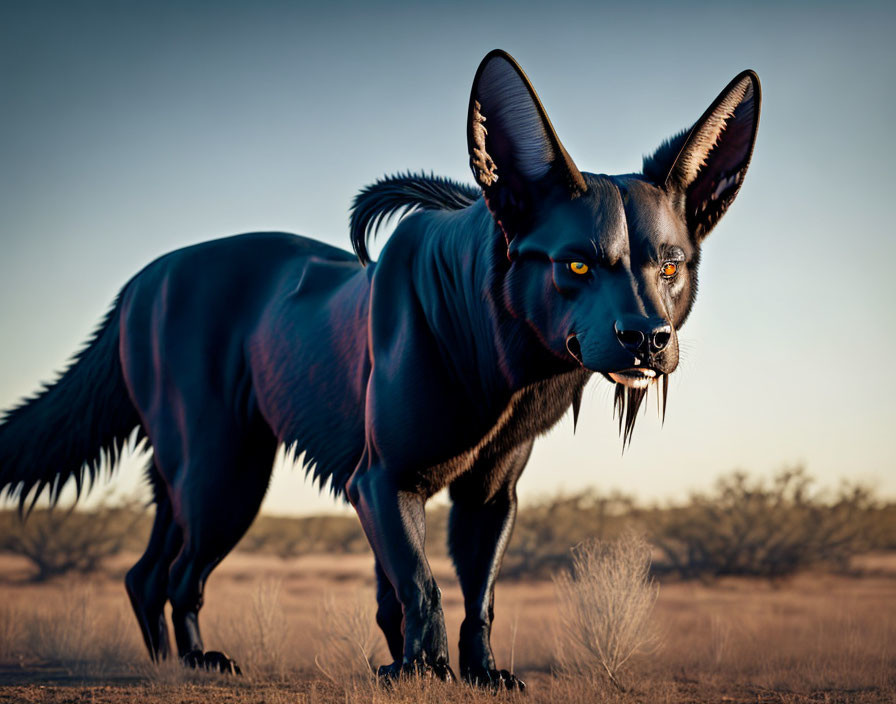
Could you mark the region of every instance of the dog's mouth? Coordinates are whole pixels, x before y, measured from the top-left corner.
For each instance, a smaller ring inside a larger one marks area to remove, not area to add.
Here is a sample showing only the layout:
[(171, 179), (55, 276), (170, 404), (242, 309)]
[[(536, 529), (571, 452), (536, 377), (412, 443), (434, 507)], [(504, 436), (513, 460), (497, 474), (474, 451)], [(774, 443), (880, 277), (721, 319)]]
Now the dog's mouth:
[(571, 356), (575, 358), (580, 365), (584, 366), (582, 355), (581, 346), (574, 332), (566, 337), (566, 347)]
[[(669, 373), (653, 367), (643, 365), (641, 359), (635, 358), (634, 366), (610, 372), (600, 372), (604, 377), (615, 384), (614, 409), (614, 416), (618, 417), (620, 432), (623, 438), (623, 449), (630, 442), (638, 411), (648, 392), (648, 388), (655, 384), (657, 395), (658, 412), (665, 418)], [(566, 337), (566, 348), (570, 355), (583, 367), (582, 348), (574, 332)], [(578, 406), (574, 404), (574, 411), (577, 415)]]
[[(604, 376), (616, 383), (631, 389), (643, 389), (663, 374), (652, 367), (642, 366), (634, 366), (629, 368), (611, 372), (604, 372)], [(566, 339), (566, 346), (568, 353), (584, 368), (581, 345), (575, 333), (570, 333)], [(636, 365), (639, 360), (635, 359)]]
[(614, 372), (609, 372), (607, 375), (611, 380), (626, 387), (634, 389), (644, 389), (658, 377), (657, 371), (648, 367), (634, 367)]

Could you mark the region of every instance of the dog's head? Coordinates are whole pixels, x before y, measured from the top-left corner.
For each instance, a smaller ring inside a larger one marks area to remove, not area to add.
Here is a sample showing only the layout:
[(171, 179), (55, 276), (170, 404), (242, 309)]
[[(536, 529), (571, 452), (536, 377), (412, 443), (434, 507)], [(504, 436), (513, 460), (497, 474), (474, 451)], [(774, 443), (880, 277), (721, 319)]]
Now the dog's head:
[(531, 84), (515, 61), (501, 50), (486, 55), (474, 79), (468, 114), (468, 144), (472, 170), (506, 242), (507, 262), (503, 284), (504, 301), (511, 314), (527, 322), (551, 352), (600, 373), (624, 389), (642, 392), (653, 381), (664, 378), (678, 366), (678, 330), (689, 314), (696, 292), (699, 251), (704, 239), (735, 198), (750, 162), (759, 118), (760, 87), (757, 75), (748, 70), (735, 77), (693, 126), (664, 143), (652, 156), (645, 158), (641, 174), (612, 176), (581, 173), (562, 146)]

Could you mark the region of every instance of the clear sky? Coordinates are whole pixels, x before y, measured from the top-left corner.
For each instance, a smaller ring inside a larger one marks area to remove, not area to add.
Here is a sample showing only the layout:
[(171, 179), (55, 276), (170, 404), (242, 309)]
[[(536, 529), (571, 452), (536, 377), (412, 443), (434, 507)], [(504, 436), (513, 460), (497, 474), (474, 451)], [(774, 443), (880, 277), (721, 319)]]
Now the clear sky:
[[(629, 491), (647, 499), (680, 496), (737, 467), (761, 475), (800, 461), (826, 485), (845, 479), (868, 481), (890, 496), (896, 495), (893, 350), (896, 345), (896, 240), (893, 223), (896, 14), (891, 3), (641, 3), (562, 2), (380, 3), (165, 2), (3, 2), (0, 10), (0, 407), (8, 407), (66, 364), (127, 279), (153, 258), (177, 247), (228, 234), (265, 229), (294, 231), (347, 247), (347, 210), (354, 192), (381, 175), (407, 169), (430, 171), (470, 182), (464, 124), (470, 83), (481, 56), (497, 46), (511, 52), (528, 71), (566, 148), (582, 170), (621, 174), (639, 169), (641, 156), (696, 119), (731, 77), (744, 68), (755, 68), (763, 82), (763, 112), (754, 160), (739, 198), (706, 243), (696, 310), (681, 332), (683, 363), (672, 379), (665, 428), (649, 405), (624, 456), (611, 417), (610, 384), (598, 379), (590, 383), (576, 436), (569, 417), (538, 444), (519, 489), (524, 499), (588, 486)], [(279, 513), (330, 510), (336, 505), (303, 480), (301, 471), (278, 467), (265, 509)], [(134, 462), (116, 476), (115, 491), (129, 492), (142, 481)]]

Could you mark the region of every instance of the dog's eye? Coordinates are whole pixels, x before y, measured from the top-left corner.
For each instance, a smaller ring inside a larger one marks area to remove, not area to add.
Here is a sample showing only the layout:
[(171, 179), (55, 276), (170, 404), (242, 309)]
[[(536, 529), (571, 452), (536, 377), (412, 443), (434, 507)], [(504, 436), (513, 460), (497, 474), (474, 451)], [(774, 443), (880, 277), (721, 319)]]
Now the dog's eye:
[(569, 269), (574, 273), (578, 275), (584, 275), (588, 273), (589, 267), (586, 263), (582, 262), (569, 262)]
[(678, 270), (678, 266), (676, 262), (670, 261), (666, 261), (663, 265), (661, 269), (661, 273), (664, 278), (670, 279), (675, 276)]

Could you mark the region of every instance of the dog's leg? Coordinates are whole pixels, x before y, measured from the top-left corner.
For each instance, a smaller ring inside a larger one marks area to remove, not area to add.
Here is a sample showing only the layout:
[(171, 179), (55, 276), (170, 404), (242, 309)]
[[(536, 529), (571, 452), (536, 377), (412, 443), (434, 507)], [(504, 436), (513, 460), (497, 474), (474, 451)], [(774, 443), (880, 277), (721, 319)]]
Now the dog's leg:
[(167, 600), (168, 569), (171, 561), (181, 547), (180, 529), (173, 521), (171, 506), (164, 483), (159, 480), (156, 489), (156, 512), (149, 543), (142, 557), (128, 572), (125, 578), (126, 588), (151, 658), (157, 662), (167, 658), (170, 652), (169, 634), (164, 614), (164, 606)]
[(499, 689), (525, 689), (525, 684), (510, 672), (496, 668), (490, 642), (491, 627), (494, 617), (494, 587), (516, 515), (516, 482), (529, 457), (532, 445), (531, 441), (503, 456), (489, 466), (478, 466), (451, 485), (452, 507), (449, 522), (449, 545), (464, 597), (465, 617), (461, 627), (459, 646), (461, 676), (472, 684)]
[(377, 609), (376, 620), (386, 639), (389, 650), (394, 662), (399, 666), (403, 657), (404, 637), (402, 633), (402, 622), (403, 618), (401, 605), (396, 595), (395, 590), (377, 559), (375, 568), (377, 584)]
[(191, 451), (173, 473), (171, 501), (175, 519), (182, 532), (183, 546), (169, 568), (168, 595), (172, 608), (171, 615), (178, 652), (185, 665), (239, 674), (239, 667), (225, 654), (218, 651), (205, 651), (199, 628), (198, 615), (202, 605), (205, 582), (210, 573), (243, 536), (257, 514), (268, 485), (277, 443), (271, 431), (259, 421), (247, 427), (232, 421), (223, 409), (208, 408), (194, 417), (202, 420), (202, 433), (191, 433), (185, 446)]
[(347, 484), (349, 497), (357, 512), (381, 570), (393, 587), (403, 612), (404, 638), (401, 662), (380, 669), (380, 676), (394, 677), (401, 673), (428, 673), (446, 681), (455, 678), (448, 665), (447, 637), (441, 605), (441, 593), (433, 577), (424, 552), (425, 521), (423, 496), (401, 489), (393, 473), (379, 463), (363, 461)]

